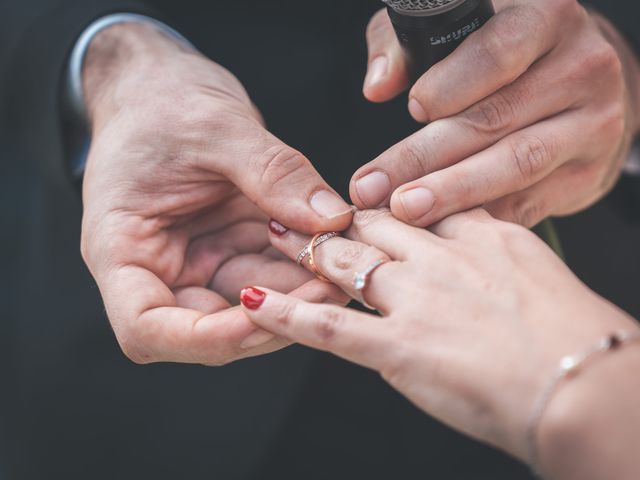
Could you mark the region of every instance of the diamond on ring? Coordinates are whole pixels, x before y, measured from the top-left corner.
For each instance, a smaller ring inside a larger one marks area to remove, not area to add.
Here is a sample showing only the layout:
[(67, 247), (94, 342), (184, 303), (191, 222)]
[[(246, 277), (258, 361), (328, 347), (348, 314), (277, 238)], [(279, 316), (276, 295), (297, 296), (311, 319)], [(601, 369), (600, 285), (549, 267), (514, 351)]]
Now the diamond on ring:
[(357, 273), (354, 278), (353, 285), (356, 290), (360, 291), (364, 289), (366, 285), (366, 275), (363, 273)]
[(364, 290), (367, 284), (369, 278), (374, 271), (383, 264), (387, 262), (387, 260), (381, 259), (371, 265), (363, 271), (355, 274), (353, 282), (353, 286), (355, 290), (360, 291)]

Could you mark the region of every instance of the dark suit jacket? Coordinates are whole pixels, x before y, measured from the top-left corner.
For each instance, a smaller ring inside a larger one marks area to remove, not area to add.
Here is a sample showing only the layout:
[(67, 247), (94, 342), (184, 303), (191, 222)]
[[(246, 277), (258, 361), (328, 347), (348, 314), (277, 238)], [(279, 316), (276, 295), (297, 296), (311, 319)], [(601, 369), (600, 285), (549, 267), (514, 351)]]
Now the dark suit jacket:
[[(233, 71), (244, 83), (276, 134), (308, 155), (328, 181), (344, 193), (352, 171), (416, 128), (408, 117), (403, 99), (381, 107), (367, 104), (360, 94), (365, 65), (364, 30), (369, 17), (379, 6), (377, 1), (355, 0), (311, 7), (307, 2), (156, 0), (147, 5), (105, 0), (5, 0), (0, 7), (0, 194), (2, 266), (0, 281), (3, 311), (0, 326), (0, 469), (11, 479), (126, 479), (133, 478), (302, 479), (352, 478), (527, 479), (526, 468), (437, 424), (387, 387), (377, 375), (323, 354), (297, 347), (277, 354), (217, 369), (175, 365), (134, 366), (123, 357), (108, 326), (96, 288), (79, 255), (80, 202), (68, 179), (61, 133), (60, 81), (68, 53), (80, 32), (94, 19), (112, 11), (152, 11), (190, 38), (201, 50)], [(638, 231), (611, 202), (595, 210), (615, 230), (611, 236), (598, 233), (589, 214), (562, 224), (572, 265), (590, 282), (639, 315), (638, 297), (619, 292), (614, 279), (637, 283), (637, 275), (625, 277), (630, 262), (638, 263), (638, 251), (613, 248), (610, 263), (593, 258), (592, 250), (638, 239)], [(625, 0), (600, 2), (623, 22), (633, 18)], [(594, 236), (592, 242), (581, 243), (582, 228)]]

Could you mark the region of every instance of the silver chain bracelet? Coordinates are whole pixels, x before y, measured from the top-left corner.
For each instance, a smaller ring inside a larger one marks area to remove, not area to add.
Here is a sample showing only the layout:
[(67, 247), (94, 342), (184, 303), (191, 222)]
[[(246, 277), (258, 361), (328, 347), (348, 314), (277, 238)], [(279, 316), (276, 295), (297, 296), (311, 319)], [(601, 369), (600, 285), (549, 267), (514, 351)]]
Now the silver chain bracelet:
[(562, 382), (579, 374), (583, 366), (594, 357), (620, 348), (625, 345), (633, 342), (640, 341), (640, 332), (618, 332), (603, 338), (590, 348), (576, 355), (563, 357), (552, 379), (543, 392), (536, 404), (527, 426), (527, 440), (530, 464), (533, 471), (539, 478), (543, 478), (541, 473), (538, 443), (538, 432), (542, 417), (559, 387)]

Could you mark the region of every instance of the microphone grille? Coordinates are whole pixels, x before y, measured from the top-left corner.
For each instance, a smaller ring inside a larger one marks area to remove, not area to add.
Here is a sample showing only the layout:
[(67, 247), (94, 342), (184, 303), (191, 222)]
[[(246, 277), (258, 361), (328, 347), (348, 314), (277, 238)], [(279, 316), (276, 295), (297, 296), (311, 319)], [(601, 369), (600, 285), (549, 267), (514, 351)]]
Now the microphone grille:
[(426, 15), (439, 13), (441, 11), (445, 11), (455, 7), (460, 4), (465, 2), (467, 0), (381, 0), (398, 13), (403, 13), (411, 15)]

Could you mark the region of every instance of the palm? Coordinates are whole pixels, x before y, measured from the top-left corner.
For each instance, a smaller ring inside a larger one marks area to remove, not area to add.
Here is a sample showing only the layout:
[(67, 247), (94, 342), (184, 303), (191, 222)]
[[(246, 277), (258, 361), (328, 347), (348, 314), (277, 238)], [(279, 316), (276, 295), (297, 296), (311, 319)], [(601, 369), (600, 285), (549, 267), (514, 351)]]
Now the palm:
[[(122, 209), (112, 206), (100, 220), (102, 236), (111, 239), (104, 247), (110, 252), (111, 278), (98, 283), (112, 287), (101, 288), (114, 329), (123, 348), (137, 361), (146, 362), (179, 350), (176, 345), (184, 345), (185, 358), (172, 356), (174, 361), (191, 361), (200, 357), (201, 363), (216, 364), (281, 348), (288, 343), (278, 339), (256, 351), (246, 352), (237, 346), (256, 328), (236, 305), (241, 288), (250, 285), (262, 285), (287, 293), (297, 291), (299, 295), (313, 299), (323, 292), (311, 278), (310, 274), (273, 249), (269, 241), (267, 227), (268, 218), (242, 194), (225, 181), (167, 186), (167, 191), (140, 191), (126, 199), (130, 208)], [(128, 303), (136, 318), (136, 322), (119, 321), (120, 311), (109, 311), (110, 299), (115, 298)], [(139, 338), (154, 347), (140, 352)], [(127, 347), (127, 338), (135, 338), (136, 345)]]
[[(309, 162), (268, 132), (242, 86), (229, 72), (198, 55), (173, 55), (171, 71), (143, 68), (145, 83), (133, 74), (122, 95), (100, 95), (98, 99), (111, 99), (97, 105), (93, 125), (93, 137), (84, 182), (83, 255), (98, 284), (114, 331), (125, 353), (137, 362), (168, 361), (217, 364), (282, 348), (286, 341), (275, 339), (252, 349), (256, 328), (236, 304), (241, 288), (250, 285), (262, 285), (318, 303), (332, 295), (341, 298), (334, 288), (315, 280), (300, 267), (276, 253), (269, 244), (266, 214), (240, 192), (236, 185), (269, 211), (305, 221), (310, 211), (307, 201), (300, 198), (325, 186)], [(285, 178), (301, 191), (296, 202), (289, 202), (288, 191), (277, 193), (272, 184)], [(343, 224), (350, 220), (350, 213), (332, 223)], [(311, 227), (318, 217), (305, 222)], [(124, 97), (135, 101), (119, 103)]]
[[(203, 208), (184, 223), (176, 222), (177, 226), (165, 229), (168, 245), (165, 255), (171, 267), (165, 270), (163, 281), (175, 292), (179, 306), (211, 312), (237, 304), (240, 290), (247, 285), (262, 285), (283, 292), (290, 292), (311, 279), (309, 274), (271, 247), (267, 231), (268, 218), (241, 193), (234, 191), (212, 207)], [(155, 257), (162, 262), (163, 255)]]

